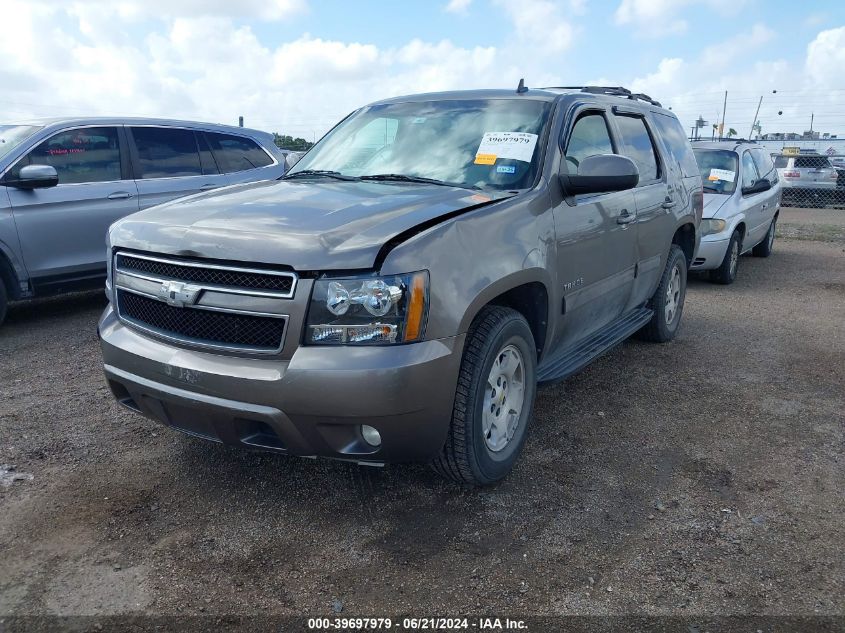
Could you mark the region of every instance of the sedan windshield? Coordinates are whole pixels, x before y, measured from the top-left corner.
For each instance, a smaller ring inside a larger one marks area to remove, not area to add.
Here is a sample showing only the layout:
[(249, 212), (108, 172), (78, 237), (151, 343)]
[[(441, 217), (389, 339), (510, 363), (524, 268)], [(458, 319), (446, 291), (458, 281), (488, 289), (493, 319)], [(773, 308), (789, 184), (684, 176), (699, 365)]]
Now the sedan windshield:
[(550, 113), (550, 102), (526, 99), (481, 99), (477, 100), (450, 100), (380, 104), (363, 108), (341, 123), (313, 148), (289, 173), (286, 178), (324, 177), (338, 180), (361, 179), (376, 182), (422, 182), (474, 188), (519, 189), (531, 187), (539, 169), (540, 142)]
[(14, 125), (4, 125), (0, 124), (0, 160), (4, 157), (22, 142), (37, 131), (42, 128), (38, 126)]
[(730, 194), (735, 193), (738, 171), (738, 160), (737, 155), (734, 151), (722, 150), (694, 149), (695, 157), (698, 163), (705, 193)]

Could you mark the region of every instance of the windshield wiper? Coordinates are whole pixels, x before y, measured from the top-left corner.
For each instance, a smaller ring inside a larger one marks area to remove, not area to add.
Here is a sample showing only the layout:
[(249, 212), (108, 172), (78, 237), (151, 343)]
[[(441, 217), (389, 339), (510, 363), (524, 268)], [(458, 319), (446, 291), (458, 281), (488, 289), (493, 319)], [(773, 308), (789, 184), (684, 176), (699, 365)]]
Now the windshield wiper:
[(707, 187), (708, 186), (703, 186), (703, 190), (707, 192), (718, 193), (716, 194), (726, 193), (723, 191), (721, 191), (715, 188)]
[(356, 181), (359, 179), (352, 176), (348, 176), (336, 171), (328, 170), (320, 170), (306, 169), (308, 170), (303, 170), (290, 174), (285, 175), (280, 179), (291, 179), (302, 176), (308, 176), (312, 177), (317, 176), (323, 176), (345, 181)]
[(423, 177), (411, 176), (403, 174), (374, 174), (370, 175), (360, 176), (359, 179), (364, 181), (401, 182), (408, 182), (428, 184), (477, 190), (482, 190), (478, 186)]

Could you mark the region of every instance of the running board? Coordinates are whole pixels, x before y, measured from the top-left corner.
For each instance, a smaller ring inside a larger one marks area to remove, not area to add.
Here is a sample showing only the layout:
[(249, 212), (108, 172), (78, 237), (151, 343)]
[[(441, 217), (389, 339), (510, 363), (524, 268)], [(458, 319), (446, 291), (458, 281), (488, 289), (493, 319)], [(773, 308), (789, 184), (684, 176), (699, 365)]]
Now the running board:
[(606, 326), (567, 352), (561, 357), (542, 364), (537, 371), (537, 383), (547, 383), (560, 381), (580, 371), (596, 358), (612, 349), (636, 332), (648, 323), (653, 316), (653, 310), (646, 308), (639, 308), (627, 314), (623, 317)]

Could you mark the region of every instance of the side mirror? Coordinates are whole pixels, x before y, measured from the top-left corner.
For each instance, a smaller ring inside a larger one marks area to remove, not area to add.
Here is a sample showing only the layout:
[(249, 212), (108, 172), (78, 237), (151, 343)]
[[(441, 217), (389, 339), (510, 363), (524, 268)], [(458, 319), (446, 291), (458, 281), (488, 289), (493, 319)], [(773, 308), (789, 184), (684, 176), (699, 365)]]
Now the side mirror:
[(751, 195), (767, 191), (771, 189), (771, 182), (767, 179), (760, 179), (756, 181), (749, 187), (742, 188), (742, 195)]
[(639, 183), (639, 173), (636, 164), (630, 159), (623, 156), (611, 154), (601, 154), (587, 157), (581, 161), (577, 168), (577, 174), (564, 173), (564, 163), (561, 164), (562, 168), (559, 177), (565, 192), (572, 195), (611, 192), (632, 189)]
[(48, 188), (58, 185), (59, 180), (57, 172), (54, 167), (47, 165), (30, 165), (22, 167), (17, 179), (8, 181), (4, 184), (22, 189), (29, 189)]

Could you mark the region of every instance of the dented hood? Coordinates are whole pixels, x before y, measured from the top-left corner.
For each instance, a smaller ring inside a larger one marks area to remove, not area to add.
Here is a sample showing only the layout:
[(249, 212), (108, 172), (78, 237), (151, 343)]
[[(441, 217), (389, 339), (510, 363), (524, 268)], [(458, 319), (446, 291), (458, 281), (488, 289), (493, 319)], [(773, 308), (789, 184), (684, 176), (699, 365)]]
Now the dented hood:
[(133, 214), (114, 224), (110, 231), (111, 246), (135, 249), (154, 253), (290, 266), (298, 270), (361, 269), (372, 268), (380, 249), (391, 239), (420, 225), (510, 196), (507, 192), (476, 192), (468, 189), (425, 184), (319, 180), (315, 179), (252, 183), (187, 197)]

